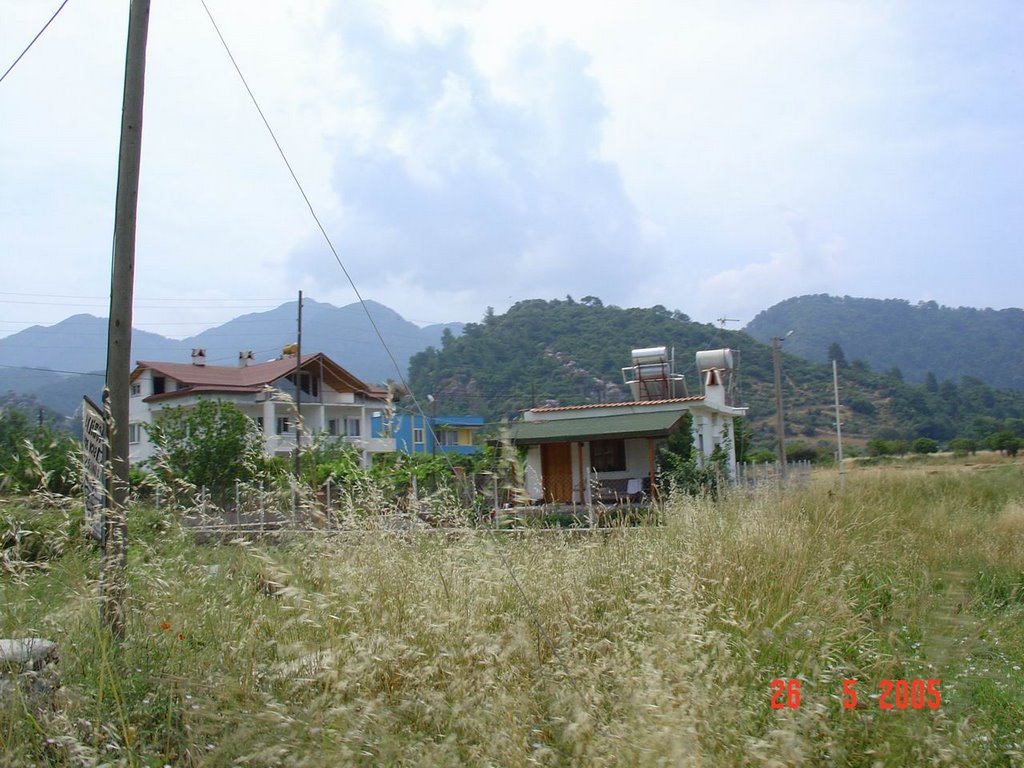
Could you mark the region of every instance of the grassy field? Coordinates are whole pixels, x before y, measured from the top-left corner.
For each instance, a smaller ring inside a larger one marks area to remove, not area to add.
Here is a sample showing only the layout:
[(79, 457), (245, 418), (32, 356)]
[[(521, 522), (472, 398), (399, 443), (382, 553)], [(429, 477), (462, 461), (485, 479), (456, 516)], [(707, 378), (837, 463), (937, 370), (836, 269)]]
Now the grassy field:
[[(577, 765), (581, 766), (786, 765), (1024, 765), (1024, 465), (991, 459), (899, 464), (851, 471), (841, 492), (830, 473), (791, 493), (736, 493), (721, 501), (677, 499), (666, 506), (664, 527), (618, 529), (602, 535), (400, 534), (369, 530), (336, 535), (300, 534), (280, 541), (197, 545), (180, 528), (145, 510), (133, 510), (130, 573), (131, 613), (124, 645), (111, 648), (97, 624), (97, 555), (73, 533), (73, 516), (12, 501), (0, 508), (0, 531), (20, 530), (21, 549), (7, 548), (0, 563), (0, 636), (42, 636), (59, 642), (63, 687), (51, 709), (18, 699), (0, 709), (0, 765)], [(881, 681), (940, 680), (940, 706), (882, 709)], [(799, 680), (800, 706), (772, 709), (773, 680)], [(857, 707), (844, 708), (843, 680), (856, 680)]]

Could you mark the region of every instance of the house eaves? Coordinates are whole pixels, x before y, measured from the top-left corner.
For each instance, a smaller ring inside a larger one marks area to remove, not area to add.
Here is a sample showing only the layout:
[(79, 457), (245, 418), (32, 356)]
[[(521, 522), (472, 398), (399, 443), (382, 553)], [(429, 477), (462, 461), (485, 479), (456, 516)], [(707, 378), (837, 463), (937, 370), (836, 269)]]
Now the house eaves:
[(510, 426), (509, 439), (515, 444), (519, 445), (621, 438), (664, 437), (671, 433), (685, 416), (685, 411), (675, 410), (643, 413), (632, 413), (546, 421), (518, 422)]

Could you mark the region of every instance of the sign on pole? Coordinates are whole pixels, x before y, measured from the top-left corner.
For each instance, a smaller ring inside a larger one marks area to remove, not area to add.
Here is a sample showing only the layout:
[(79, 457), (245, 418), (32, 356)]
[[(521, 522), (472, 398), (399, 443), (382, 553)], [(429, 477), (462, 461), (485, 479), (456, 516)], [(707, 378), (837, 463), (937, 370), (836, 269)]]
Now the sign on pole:
[(106, 471), (108, 452), (106, 421), (103, 410), (88, 397), (84, 396), (82, 412), (83, 472), (82, 483), (86, 529), (90, 535), (102, 544), (103, 540), (103, 511), (106, 505)]

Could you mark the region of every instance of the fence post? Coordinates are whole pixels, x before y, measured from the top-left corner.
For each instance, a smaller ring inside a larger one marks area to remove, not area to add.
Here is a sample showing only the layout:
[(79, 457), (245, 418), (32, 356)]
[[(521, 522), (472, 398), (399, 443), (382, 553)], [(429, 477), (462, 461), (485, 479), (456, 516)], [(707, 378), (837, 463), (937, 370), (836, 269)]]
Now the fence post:
[(329, 476), (326, 481), (325, 510), (326, 527), (330, 530), (331, 524), (331, 492), (332, 480)]
[(589, 529), (594, 530), (596, 527), (596, 517), (593, 504), (593, 492), (588, 493), (588, 489), (592, 489), (591, 469), (588, 467), (586, 471), (586, 488), (582, 489), (583, 495), (587, 505)]
[(265, 532), (265, 512), (264, 489), (264, 483), (262, 480), (260, 484), (259, 502), (260, 530), (262, 536)]
[(492, 478), (494, 513), (494, 522), (495, 528), (500, 528), (500, 517), (501, 513), (499, 495), (499, 484), (497, 475), (492, 477)]

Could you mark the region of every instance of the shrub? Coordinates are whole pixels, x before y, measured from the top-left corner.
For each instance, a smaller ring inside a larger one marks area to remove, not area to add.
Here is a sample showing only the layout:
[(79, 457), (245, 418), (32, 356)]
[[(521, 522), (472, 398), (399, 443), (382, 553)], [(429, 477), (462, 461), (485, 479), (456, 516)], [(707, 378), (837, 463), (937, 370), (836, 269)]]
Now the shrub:
[(976, 440), (970, 438), (958, 437), (949, 441), (947, 448), (957, 455), (963, 456), (969, 454), (975, 454), (978, 449), (978, 444)]
[(936, 440), (926, 437), (920, 437), (915, 439), (911, 445), (912, 452), (919, 454), (930, 454), (938, 452), (939, 447)]

